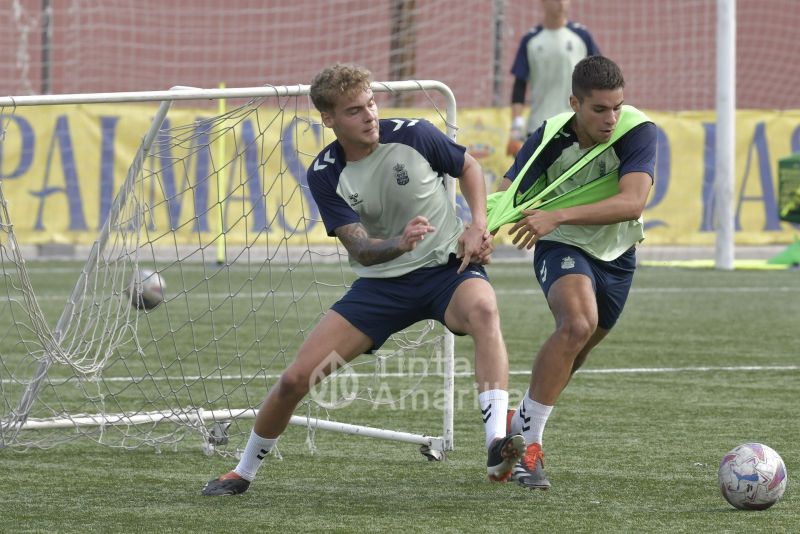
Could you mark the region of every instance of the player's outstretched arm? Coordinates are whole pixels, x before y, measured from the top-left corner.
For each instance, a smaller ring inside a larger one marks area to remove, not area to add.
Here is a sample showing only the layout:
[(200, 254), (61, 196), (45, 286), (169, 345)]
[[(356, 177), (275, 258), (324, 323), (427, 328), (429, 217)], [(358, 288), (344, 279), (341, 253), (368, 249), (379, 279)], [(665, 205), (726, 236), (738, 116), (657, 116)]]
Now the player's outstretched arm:
[(361, 223), (352, 223), (338, 227), (335, 231), (336, 235), (348, 251), (349, 255), (362, 265), (367, 266), (383, 263), (396, 258), (406, 252), (413, 250), (419, 241), (423, 240), (426, 234), (436, 230), (424, 216), (416, 216), (407, 223), (402, 235), (386, 239), (371, 238)]
[(525, 131), (526, 127), (525, 121), (522, 115), (525, 101), (525, 93), (527, 82), (526, 78), (515, 77), (512, 92), (511, 104), (512, 116), (512, 125), (509, 136), (509, 140), (506, 149), (506, 155), (515, 157), (519, 151), (527, 136)]

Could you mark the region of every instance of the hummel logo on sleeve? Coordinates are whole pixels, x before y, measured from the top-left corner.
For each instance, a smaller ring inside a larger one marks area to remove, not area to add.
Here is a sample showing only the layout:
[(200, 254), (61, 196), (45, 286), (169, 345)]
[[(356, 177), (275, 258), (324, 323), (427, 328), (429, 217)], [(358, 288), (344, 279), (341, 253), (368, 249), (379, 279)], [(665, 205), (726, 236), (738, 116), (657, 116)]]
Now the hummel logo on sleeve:
[[(331, 157), (331, 152), (329, 149), (323, 156), (322, 158), (325, 162), (330, 163), (335, 163), (335, 158)], [(314, 170), (317, 171), (327, 168), (327, 164), (321, 164), (318, 158), (314, 163)]]
[(399, 119), (391, 119), (395, 124), (393, 131), (396, 131), (405, 126), (411, 127), (418, 123), (420, 121), (417, 119), (407, 121)]

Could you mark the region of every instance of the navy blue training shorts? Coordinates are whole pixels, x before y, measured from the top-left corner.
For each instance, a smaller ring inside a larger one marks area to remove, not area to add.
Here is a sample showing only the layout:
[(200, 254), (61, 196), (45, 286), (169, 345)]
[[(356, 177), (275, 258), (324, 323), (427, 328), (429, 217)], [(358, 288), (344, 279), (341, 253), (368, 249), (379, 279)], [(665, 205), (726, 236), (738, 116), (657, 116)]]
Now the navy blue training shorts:
[(616, 259), (611, 261), (602, 261), (591, 256), (579, 248), (554, 241), (544, 240), (536, 243), (533, 262), (536, 277), (546, 297), (553, 283), (561, 277), (570, 274), (582, 274), (590, 278), (596, 297), (598, 312), (598, 326), (609, 331), (616, 323), (622, 312), (630, 290), (636, 265), (635, 245), (629, 249)]
[(445, 325), (444, 316), (453, 294), (459, 285), (464, 281), (471, 278), (479, 278), (489, 281), (483, 266), (476, 264), (469, 264), (462, 274), (456, 273), (462, 262), (452, 253), (447, 264), (439, 266), (421, 268), (401, 276), (392, 278), (360, 278), (355, 281), (347, 293), (330, 308), (341, 315), (373, 341), (372, 350), (377, 350), (393, 333), (398, 332), (421, 320), (434, 319)]

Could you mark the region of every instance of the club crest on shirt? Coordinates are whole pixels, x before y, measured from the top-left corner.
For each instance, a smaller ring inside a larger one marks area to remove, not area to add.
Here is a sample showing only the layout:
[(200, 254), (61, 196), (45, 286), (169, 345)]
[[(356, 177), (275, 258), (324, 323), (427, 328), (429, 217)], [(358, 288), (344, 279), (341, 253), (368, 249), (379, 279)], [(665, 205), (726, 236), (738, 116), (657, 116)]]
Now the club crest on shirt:
[(566, 270), (571, 269), (575, 267), (575, 260), (570, 256), (566, 256), (562, 258), (561, 264), (561, 268), (562, 270)]
[(409, 176), (405, 168), (404, 164), (398, 162), (393, 168), (397, 184), (402, 186), (408, 184), (409, 180)]

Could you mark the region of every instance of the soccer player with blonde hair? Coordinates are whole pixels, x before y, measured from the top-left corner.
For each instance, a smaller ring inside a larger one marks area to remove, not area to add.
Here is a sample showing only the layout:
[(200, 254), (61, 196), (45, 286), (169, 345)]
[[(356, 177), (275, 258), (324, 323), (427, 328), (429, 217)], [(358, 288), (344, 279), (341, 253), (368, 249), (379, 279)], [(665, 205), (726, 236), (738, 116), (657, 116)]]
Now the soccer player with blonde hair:
[[(337, 139), (323, 149), (308, 169), (308, 183), (329, 235), (337, 237), (348, 251), (350, 264), (358, 276), (349, 291), (320, 319), (261, 406), (241, 460), (234, 470), (206, 484), (203, 495), (230, 495), (245, 492), (264, 459), (286, 427), (294, 409), (317, 381), (331, 372), (331, 361), (349, 362), (362, 353), (377, 350), (389, 336), (421, 320), (436, 319), (457, 335), (471, 335), (475, 346), (475, 376), (488, 453), (487, 474), (491, 480), (507, 480), (526, 446), (522, 435), (506, 435), (508, 365), (495, 296), (482, 264), (488, 262), (492, 238), (486, 230), (486, 193), (481, 166), (466, 151), (426, 120), (398, 118), (381, 121), (370, 85), (371, 72), (355, 65), (336, 64), (318, 73), (311, 86), (310, 95), (324, 125), (332, 129)], [(445, 191), (445, 174), (458, 178), (473, 220), (467, 228), (459, 219)]]

